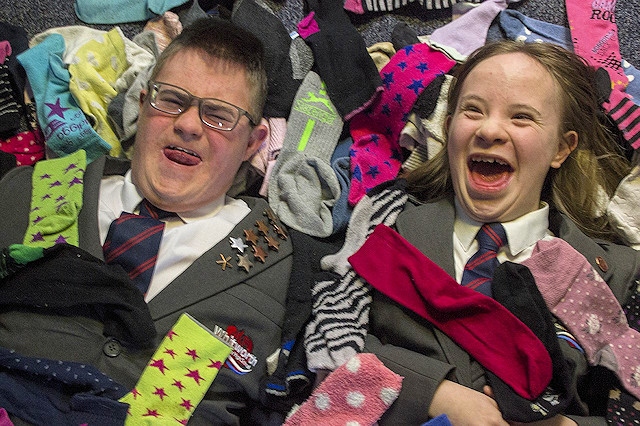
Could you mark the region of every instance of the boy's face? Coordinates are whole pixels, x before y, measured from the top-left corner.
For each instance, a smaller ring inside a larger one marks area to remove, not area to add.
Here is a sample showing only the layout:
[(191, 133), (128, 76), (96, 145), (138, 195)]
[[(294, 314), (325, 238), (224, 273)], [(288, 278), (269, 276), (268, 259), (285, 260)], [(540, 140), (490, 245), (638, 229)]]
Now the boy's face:
[(465, 79), (454, 112), (448, 121), (448, 153), (454, 190), (460, 205), (471, 218), (480, 222), (510, 221), (539, 208), (542, 187), (550, 167), (558, 168), (578, 142), (576, 132), (561, 133), (562, 107), (559, 88), (552, 76), (535, 60), (522, 53), (511, 53), (491, 57), (478, 64)]
[[(179, 115), (172, 115), (153, 109), (148, 100), (148, 95), (145, 90), (141, 95), (141, 103), (132, 163), (132, 179), (144, 197), (158, 207), (169, 211), (182, 212), (193, 210), (212, 202), (226, 193), (231, 186), (241, 163), (254, 154), (266, 136), (266, 128), (263, 124), (252, 128), (246, 116), (242, 116), (234, 129), (230, 131), (220, 131), (209, 127), (200, 120), (197, 103)], [(252, 106), (245, 68), (210, 58), (198, 51), (184, 49), (168, 60), (154, 80), (181, 87), (196, 96), (221, 99), (249, 111)]]

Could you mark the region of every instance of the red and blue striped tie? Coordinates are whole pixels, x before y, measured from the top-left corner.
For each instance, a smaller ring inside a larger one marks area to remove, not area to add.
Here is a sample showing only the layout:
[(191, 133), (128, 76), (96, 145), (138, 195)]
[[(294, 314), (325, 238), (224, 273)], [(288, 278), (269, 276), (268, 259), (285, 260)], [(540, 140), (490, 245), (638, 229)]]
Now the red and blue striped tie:
[(157, 259), (157, 255), (165, 224), (161, 221), (176, 214), (158, 209), (145, 199), (140, 205), (140, 214), (138, 215), (122, 211), (122, 215), (111, 223), (103, 248), (106, 264), (117, 264), (123, 267), (133, 282), (144, 295), (147, 291)]
[(482, 225), (476, 236), (479, 247), (478, 251), (470, 258), (465, 266), (461, 284), (491, 297), (492, 296), (491, 285), (494, 270), (499, 263), (497, 259), (497, 253), (500, 247), (506, 244), (507, 239), (505, 231), (503, 227), (500, 223), (491, 223)]

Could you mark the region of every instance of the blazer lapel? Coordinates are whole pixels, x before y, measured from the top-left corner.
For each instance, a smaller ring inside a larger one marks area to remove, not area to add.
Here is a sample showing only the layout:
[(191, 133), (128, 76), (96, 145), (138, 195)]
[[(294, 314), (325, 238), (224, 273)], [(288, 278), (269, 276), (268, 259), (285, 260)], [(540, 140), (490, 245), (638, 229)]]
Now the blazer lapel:
[[(265, 213), (269, 207), (263, 199), (244, 199), (252, 210), (232, 231), (229, 236), (244, 237), (244, 230), (252, 230), (255, 234), (260, 236), (258, 244), (268, 255), (265, 259), (264, 263), (255, 258), (250, 248), (244, 249), (253, 265), (248, 271), (238, 265), (237, 258), (238, 251), (232, 248), (228, 236), (205, 253), (148, 303), (152, 318), (155, 320), (185, 308), (241, 283), (260, 273), (290, 255), (292, 251), (291, 239), (282, 240), (277, 236)], [(266, 224), (269, 228), (270, 237), (276, 238), (280, 244), (277, 251), (269, 248), (257, 226), (258, 223)], [(221, 260), (221, 255), (230, 260), (231, 267), (227, 267), (223, 270), (222, 265), (215, 263)]]
[(83, 205), (78, 216), (79, 242), (80, 247), (98, 259), (104, 259), (100, 239), (98, 220), (98, 208), (101, 179), (105, 176), (112, 175), (124, 175), (131, 165), (129, 159), (122, 159), (111, 157), (101, 156), (88, 164), (84, 174), (83, 183)]
[[(455, 211), (452, 199), (444, 199), (431, 203), (423, 204), (407, 208), (399, 216), (396, 222), (397, 229), (406, 239), (434, 262), (445, 270), (450, 276), (455, 277), (455, 270), (453, 256), (453, 226), (455, 218)], [(473, 383), (473, 378), (471, 368), (471, 357), (451, 339), (438, 329), (434, 328), (435, 334), (449, 363), (456, 365), (455, 373), (459, 383), (470, 387)]]
[(400, 214), (396, 222), (397, 229), (408, 241), (446, 271), (451, 277), (455, 276), (453, 258), (453, 226), (455, 215), (453, 202), (447, 199), (419, 205), (408, 204), (406, 209)]
[(105, 165), (106, 157), (102, 156), (87, 165), (84, 175), (83, 182), (83, 204), (78, 216), (79, 242), (80, 247), (98, 259), (104, 259), (100, 238), (98, 223), (98, 209), (100, 186), (100, 182), (103, 176), (103, 172)]

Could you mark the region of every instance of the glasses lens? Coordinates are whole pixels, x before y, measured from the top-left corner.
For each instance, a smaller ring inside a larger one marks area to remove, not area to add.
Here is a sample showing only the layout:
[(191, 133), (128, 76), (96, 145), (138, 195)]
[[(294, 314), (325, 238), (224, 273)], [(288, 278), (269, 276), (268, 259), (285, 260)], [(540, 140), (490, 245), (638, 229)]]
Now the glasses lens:
[(201, 115), (206, 124), (219, 129), (229, 130), (233, 128), (239, 120), (240, 114), (236, 107), (230, 104), (217, 100), (207, 99), (202, 103)]
[(232, 130), (238, 122), (242, 114), (241, 110), (232, 104), (220, 100), (209, 98), (200, 98), (193, 96), (185, 90), (168, 84), (153, 82), (149, 84), (151, 94), (150, 101), (151, 105), (155, 108), (166, 113), (177, 115), (182, 113), (190, 107), (194, 99), (200, 100), (200, 117), (203, 122), (211, 127), (222, 130)]
[(184, 111), (190, 102), (190, 98), (189, 94), (177, 87), (167, 86), (159, 84), (154, 84), (155, 92), (155, 96), (152, 96), (153, 106), (167, 113), (178, 114)]

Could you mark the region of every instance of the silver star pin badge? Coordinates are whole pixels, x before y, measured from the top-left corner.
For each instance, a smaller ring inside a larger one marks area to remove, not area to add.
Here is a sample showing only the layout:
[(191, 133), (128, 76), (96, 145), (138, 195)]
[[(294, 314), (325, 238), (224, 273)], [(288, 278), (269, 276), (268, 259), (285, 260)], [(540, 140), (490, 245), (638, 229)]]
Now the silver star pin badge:
[(244, 253), (244, 250), (249, 247), (247, 246), (241, 238), (238, 238), (230, 237), (230, 244), (233, 249), (237, 249), (240, 253)]

